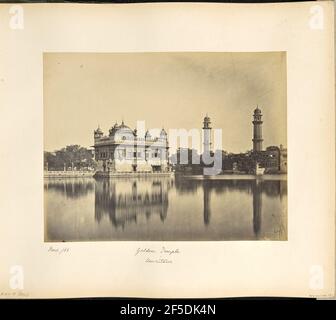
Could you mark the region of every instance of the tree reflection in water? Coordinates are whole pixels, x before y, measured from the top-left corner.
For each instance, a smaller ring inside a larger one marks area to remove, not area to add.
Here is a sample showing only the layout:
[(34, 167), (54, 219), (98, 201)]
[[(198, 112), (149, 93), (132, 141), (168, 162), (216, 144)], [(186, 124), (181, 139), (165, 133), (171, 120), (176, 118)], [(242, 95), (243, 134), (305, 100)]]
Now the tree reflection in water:
[(87, 196), (89, 193), (93, 192), (94, 186), (94, 180), (90, 178), (47, 178), (44, 182), (44, 191), (53, 191), (59, 193), (63, 195), (67, 198), (72, 198), (77, 199), (81, 197)]

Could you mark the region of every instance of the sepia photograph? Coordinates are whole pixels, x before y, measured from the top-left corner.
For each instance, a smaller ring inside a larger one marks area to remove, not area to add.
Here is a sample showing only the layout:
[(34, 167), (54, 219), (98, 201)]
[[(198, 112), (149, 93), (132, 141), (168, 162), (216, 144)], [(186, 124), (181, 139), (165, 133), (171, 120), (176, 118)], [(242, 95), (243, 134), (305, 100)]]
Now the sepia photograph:
[(286, 52), (153, 52), (149, 53), (43, 53), (44, 131), (44, 198), (45, 242), (130, 240), (134, 241), (287, 240), (287, 151)]
[[(137, 305), (122, 299), (183, 299), (202, 299), (290, 297), (328, 299), (335, 296), (335, 72), (334, 45), (334, 4), (331, 0), (296, 3), (241, 4), (237, 3), (27, 4), (0, 4), (0, 35), (5, 49), (0, 52), (1, 139), (2, 153), (0, 170), (2, 179), (0, 210), (2, 215), (0, 236), (7, 249), (2, 251), (0, 277), (0, 299), (66, 299), (117, 298), (123, 305), (115, 317), (134, 314)], [(146, 309), (148, 316), (166, 312), (162, 304), (158, 310)]]

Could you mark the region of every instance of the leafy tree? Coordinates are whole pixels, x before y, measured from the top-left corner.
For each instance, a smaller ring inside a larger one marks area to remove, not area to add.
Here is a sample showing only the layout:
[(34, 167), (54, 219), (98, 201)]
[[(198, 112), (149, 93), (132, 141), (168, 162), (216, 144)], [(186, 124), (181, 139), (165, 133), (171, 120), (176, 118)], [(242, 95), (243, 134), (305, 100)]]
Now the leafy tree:
[(45, 169), (54, 170), (64, 170), (64, 166), (66, 169), (70, 167), (78, 170), (92, 168), (96, 168), (96, 163), (94, 159), (93, 152), (87, 148), (76, 145), (70, 145), (54, 152), (50, 152), (44, 151), (44, 165)]

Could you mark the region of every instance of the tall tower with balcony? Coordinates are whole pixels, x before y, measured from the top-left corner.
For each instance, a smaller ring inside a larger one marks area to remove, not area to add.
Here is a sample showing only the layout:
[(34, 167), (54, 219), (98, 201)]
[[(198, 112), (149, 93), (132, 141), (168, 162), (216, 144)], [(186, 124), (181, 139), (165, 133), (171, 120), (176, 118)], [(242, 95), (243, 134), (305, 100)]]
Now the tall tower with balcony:
[(257, 152), (262, 151), (263, 147), (262, 146), (263, 141), (262, 134), (262, 126), (263, 122), (262, 119), (262, 115), (261, 111), (257, 105), (257, 107), (254, 111), (253, 118), (252, 124), (253, 122), (253, 140), (252, 138), (253, 144), (253, 151)]
[(203, 153), (208, 154), (210, 153), (211, 149), (211, 144), (212, 146), (211, 139), (211, 123), (210, 119), (207, 114), (204, 118), (203, 125)]

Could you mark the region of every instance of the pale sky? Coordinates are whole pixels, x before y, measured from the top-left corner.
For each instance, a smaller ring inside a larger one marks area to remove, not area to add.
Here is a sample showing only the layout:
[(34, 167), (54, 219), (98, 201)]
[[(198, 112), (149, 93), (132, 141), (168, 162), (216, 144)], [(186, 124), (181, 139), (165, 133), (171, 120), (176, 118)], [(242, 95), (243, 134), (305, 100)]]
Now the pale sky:
[(53, 151), (71, 144), (78, 144), (85, 147), (93, 146), (93, 131), (99, 124), (105, 135), (116, 121), (121, 124), (122, 118), (127, 126), (135, 128), (137, 120), (145, 120), (147, 129), (164, 127), (168, 132), (170, 128), (201, 129), (204, 116), (207, 112), (211, 119), (213, 128), (222, 128), (223, 149), (229, 152), (243, 152), (252, 149), (252, 114), (257, 105), (263, 111), (263, 128), (264, 148), (271, 145), (287, 145), (286, 108), (286, 56), (284, 52), (248, 53), (183, 53), (44, 53), (44, 138), (45, 150)]

